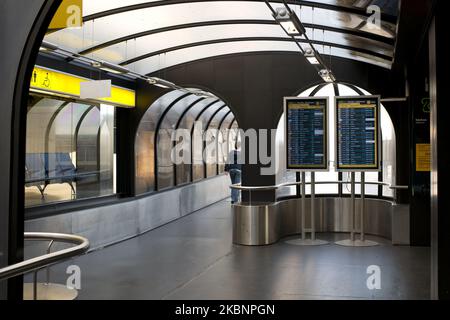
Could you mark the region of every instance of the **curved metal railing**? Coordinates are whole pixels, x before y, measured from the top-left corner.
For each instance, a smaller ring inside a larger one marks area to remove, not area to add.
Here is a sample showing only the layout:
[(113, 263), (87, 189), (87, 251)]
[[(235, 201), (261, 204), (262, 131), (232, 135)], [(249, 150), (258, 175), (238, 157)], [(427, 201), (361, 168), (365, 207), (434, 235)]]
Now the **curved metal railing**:
[[(284, 187), (301, 186), (303, 182), (293, 182), (289, 183), (285, 183), (277, 185), (269, 186), (253, 186), (255, 187), (247, 186), (243, 186), (240, 184), (235, 184), (230, 186), (231, 190), (232, 189), (243, 191), (270, 191), (277, 190)], [(409, 186), (395, 186), (388, 183), (382, 182), (365, 182), (364, 185), (374, 185), (385, 186), (393, 190), (409, 189)], [(351, 184), (347, 181), (320, 181), (315, 183), (315, 185), (329, 185), (336, 184), (340, 185), (345, 184)], [(305, 185), (311, 185), (311, 182), (306, 182)], [(362, 182), (355, 182), (355, 184), (362, 184)]]
[(76, 245), (76, 246), (51, 253), (50, 254), (49, 249), (47, 254), (37, 257), (0, 269), (0, 281), (41, 270), (63, 261), (83, 254), (87, 252), (90, 245), (88, 239), (80, 236), (74, 235), (54, 233), (25, 233), (24, 236), (25, 241), (50, 241), (49, 248), (56, 242), (72, 244)]

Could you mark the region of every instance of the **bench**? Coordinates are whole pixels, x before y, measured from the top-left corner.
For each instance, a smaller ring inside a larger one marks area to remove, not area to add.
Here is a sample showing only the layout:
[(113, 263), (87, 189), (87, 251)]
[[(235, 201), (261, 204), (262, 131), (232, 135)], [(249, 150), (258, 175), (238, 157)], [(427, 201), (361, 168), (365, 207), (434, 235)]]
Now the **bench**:
[(28, 153), (26, 156), (26, 160), (25, 171), (26, 175), (25, 186), (30, 188), (34, 186), (38, 188), (41, 194), (42, 198), (44, 198), (44, 192), (48, 185), (53, 184), (59, 184), (68, 183), (75, 195), (75, 189), (73, 185), (77, 178), (77, 171), (70, 157), (70, 153)]

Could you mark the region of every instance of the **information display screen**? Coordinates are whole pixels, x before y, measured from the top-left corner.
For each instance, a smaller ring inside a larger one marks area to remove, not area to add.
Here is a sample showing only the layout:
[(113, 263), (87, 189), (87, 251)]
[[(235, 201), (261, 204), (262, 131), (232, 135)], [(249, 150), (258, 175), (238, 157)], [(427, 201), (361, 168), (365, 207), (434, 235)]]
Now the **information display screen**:
[(317, 98), (285, 98), (286, 132), (287, 169), (295, 171), (319, 171), (328, 169), (328, 130), (327, 125), (328, 109), (328, 98)]
[(380, 100), (378, 96), (363, 96), (361, 97), (336, 97), (336, 103), (337, 153), (337, 169), (340, 171), (379, 171), (380, 167), (379, 158), (379, 145), (380, 129), (379, 125), (380, 113), (379, 108), (380, 104)]

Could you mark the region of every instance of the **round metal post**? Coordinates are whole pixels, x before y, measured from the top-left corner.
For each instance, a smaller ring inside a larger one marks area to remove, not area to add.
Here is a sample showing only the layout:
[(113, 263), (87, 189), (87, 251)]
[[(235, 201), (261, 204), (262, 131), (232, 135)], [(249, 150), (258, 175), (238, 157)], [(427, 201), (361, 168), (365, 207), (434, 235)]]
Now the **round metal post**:
[(361, 231), (360, 237), (362, 242), (366, 241), (365, 240), (365, 172), (362, 172), (361, 175), (361, 205), (360, 224), (360, 233)]
[(356, 226), (356, 213), (355, 184), (356, 186), (355, 178), (355, 174), (353, 171), (351, 174), (351, 216), (350, 214), (352, 220), (351, 223), (352, 230), (351, 235), (351, 239), (336, 242), (337, 245), (349, 247), (368, 247), (377, 246), (378, 243), (371, 241), (365, 240), (365, 232), (364, 228), (365, 218), (365, 174), (366, 173), (362, 172), (361, 177), (361, 213), (360, 219), (361, 223), (361, 228), (360, 232), (361, 238), (358, 240), (355, 239), (355, 233), (357, 233)]
[[(46, 283), (47, 285), (50, 284), (50, 267), (49, 265), (46, 269)], [(51, 240), (49, 243), (49, 244), (47, 248), (47, 254), (50, 254), (51, 253), (51, 249), (54, 243), (54, 240)]]
[(38, 271), (35, 271), (33, 274), (33, 300), (37, 300), (37, 277)]
[(315, 174), (313, 171), (311, 174), (311, 240), (314, 242), (316, 240), (315, 227)]
[(302, 234), (302, 240), (306, 240), (306, 221), (305, 217), (306, 213), (306, 173), (304, 172), (302, 172), (302, 180), (301, 193), (302, 197), (301, 201), (301, 220), (302, 228), (301, 226)]
[(302, 171), (302, 210), (301, 214), (302, 228), (302, 235), (301, 239), (291, 240), (285, 242), (292, 245), (303, 246), (314, 246), (325, 245), (329, 242), (317, 239), (316, 240), (315, 229), (315, 172), (311, 173), (311, 204), (310, 208), (311, 222), (311, 228), (309, 231), (311, 234), (311, 239), (307, 239), (308, 228), (307, 230), (306, 226), (306, 173)]
[(355, 212), (356, 207), (355, 190), (355, 172), (352, 172), (351, 175), (351, 229), (351, 241), (354, 241), (355, 239)]

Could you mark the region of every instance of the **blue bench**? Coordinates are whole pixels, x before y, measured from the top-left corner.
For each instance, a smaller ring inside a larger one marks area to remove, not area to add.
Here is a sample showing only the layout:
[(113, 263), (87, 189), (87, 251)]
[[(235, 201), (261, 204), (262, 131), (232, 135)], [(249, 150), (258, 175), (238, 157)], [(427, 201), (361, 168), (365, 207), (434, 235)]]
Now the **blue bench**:
[(53, 184), (57, 184), (68, 183), (75, 195), (75, 189), (73, 185), (77, 178), (77, 170), (73, 164), (69, 153), (30, 153), (26, 155), (26, 164), (25, 169), (26, 175), (25, 186), (30, 187), (34, 186), (38, 188), (41, 194), (42, 198), (44, 198), (44, 192), (48, 185)]

